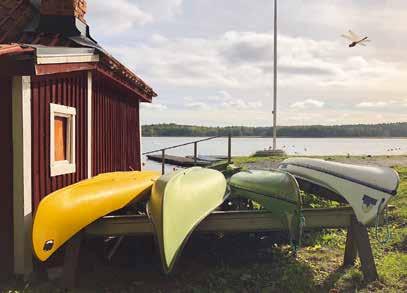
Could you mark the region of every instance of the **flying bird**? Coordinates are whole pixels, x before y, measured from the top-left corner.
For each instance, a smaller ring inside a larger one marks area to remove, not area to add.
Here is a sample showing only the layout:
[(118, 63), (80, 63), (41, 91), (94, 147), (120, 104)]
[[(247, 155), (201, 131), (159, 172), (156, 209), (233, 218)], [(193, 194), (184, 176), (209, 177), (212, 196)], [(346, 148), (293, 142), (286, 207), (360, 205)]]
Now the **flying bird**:
[(357, 45), (367, 46), (366, 45), (366, 43), (371, 41), (367, 38), (369, 37), (363, 37), (363, 38), (356, 34), (350, 30), (349, 29), (348, 34), (344, 34), (341, 36), (351, 41), (352, 43), (349, 44), (349, 47), (354, 47)]

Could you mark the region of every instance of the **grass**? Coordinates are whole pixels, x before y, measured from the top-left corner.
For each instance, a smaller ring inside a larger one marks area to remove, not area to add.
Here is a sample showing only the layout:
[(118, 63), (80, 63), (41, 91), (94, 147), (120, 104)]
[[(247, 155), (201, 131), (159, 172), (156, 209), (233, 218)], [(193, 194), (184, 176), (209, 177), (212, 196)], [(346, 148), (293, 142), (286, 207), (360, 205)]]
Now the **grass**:
[[(370, 238), (380, 280), (372, 283), (365, 283), (359, 262), (352, 268), (342, 268), (342, 264), (346, 235), (346, 230), (329, 230), (306, 233), (303, 238), (304, 243), (296, 258), (292, 257), (286, 242), (276, 240), (275, 234), (203, 235), (193, 236), (186, 246), (174, 275), (168, 277), (159, 273), (160, 263), (157, 255), (148, 244), (151, 240), (129, 239), (125, 241), (113, 263), (107, 264), (99, 259), (92, 263), (92, 269), (83, 272), (79, 289), (72, 292), (227, 292), (257, 292), (261, 293), (288, 292), (407, 292), (407, 167), (394, 167), (400, 174), (401, 182), (397, 196), (392, 199), (391, 204), (397, 207), (390, 215), (391, 240), (382, 245), (377, 241), (374, 227), (369, 229)], [(12, 282), (4, 286), (4, 292), (59, 292), (58, 281), (49, 281), (30, 285)], [(332, 206), (331, 202), (324, 201), (306, 194), (305, 203), (310, 206)], [(264, 159), (254, 158), (239, 158), (234, 161), (238, 164), (252, 163)], [(380, 227), (379, 238), (385, 238), (386, 230)], [(282, 159), (268, 158), (273, 163)]]

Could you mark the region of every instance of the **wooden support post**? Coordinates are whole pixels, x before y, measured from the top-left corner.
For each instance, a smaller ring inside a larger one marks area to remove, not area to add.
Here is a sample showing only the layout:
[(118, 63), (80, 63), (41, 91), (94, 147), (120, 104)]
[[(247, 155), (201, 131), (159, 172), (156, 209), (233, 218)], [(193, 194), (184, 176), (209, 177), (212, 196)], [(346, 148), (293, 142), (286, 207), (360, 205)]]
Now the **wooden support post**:
[(165, 173), (165, 159), (166, 161), (165, 156), (165, 151), (163, 148), (162, 153), (162, 175), (166, 174)]
[(344, 267), (353, 266), (355, 263), (357, 255), (357, 248), (353, 232), (352, 226), (351, 226), (349, 227), (348, 228), (346, 242), (344, 258), (344, 262), (343, 265)]
[(228, 164), (231, 164), (232, 162), (231, 158), (232, 154), (231, 155), (232, 143), (231, 133), (229, 133), (228, 138)]
[(352, 236), (354, 237), (361, 262), (362, 270), (365, 280), (369, 282), (373, 281), (378, 280), (378, 275), (376, 267), (374, 260), (371, 246), (367, 229), (365, 226), (358, 222), (355, 216), (353, 216), (351, 222)]
[(65, 252), (64, 264), (63, 273), (63, 287), (67, 289), (74, 288), (77, 284), (77, 279), (79, 266), (79, 262), (81, 243), (84, 235), (80, 232), (71, 239), (67, 244)]
[(40, 262), (38, 259), (34, 258), (33, 261), (33, 270), (34, 268), (33, 276), (33, 280), (37, 281), (41, 281), (45, 282), (48, 281), (48, 274), (44, 263)]
[(197, 163), (198, 149), (198, 144), (196, 141), (194, 144), (194, 164), (196, 167)]

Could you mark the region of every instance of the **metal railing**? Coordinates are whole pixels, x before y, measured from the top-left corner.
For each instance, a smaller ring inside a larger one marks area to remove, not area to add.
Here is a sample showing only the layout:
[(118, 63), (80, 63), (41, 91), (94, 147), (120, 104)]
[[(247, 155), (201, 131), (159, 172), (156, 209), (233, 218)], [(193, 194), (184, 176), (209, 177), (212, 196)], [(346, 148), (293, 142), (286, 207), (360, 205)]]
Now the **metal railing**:
[[(194, 144), (194, 163), (196, 166), (198, 159), (198, 145), (199, 143), (220, 138), (224, 138), (224, 136), (215, 136), (213, 137), (207, 138), (190, 142), (177, 145), (164, 148), (151, 151), (143, 153), (142, 155), (147, 155), (155, 153), (161, 152), (162, 156), (162, 174), (165, 174), (165, 170), (166, 152), (168, 150), (190, 145)], [(231, 153), (232, 143), (231, 141), (232, 137), (230, 133), (227, 137), (228, 139), (228, 154), (227, 158), (229, 165), (231, 162)]]

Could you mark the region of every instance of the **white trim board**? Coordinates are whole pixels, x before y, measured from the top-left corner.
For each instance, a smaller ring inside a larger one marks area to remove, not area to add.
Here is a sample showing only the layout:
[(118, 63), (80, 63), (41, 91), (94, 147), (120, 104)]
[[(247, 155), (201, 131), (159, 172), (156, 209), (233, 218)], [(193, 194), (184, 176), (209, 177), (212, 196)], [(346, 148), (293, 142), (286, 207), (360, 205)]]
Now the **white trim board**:
[(32, 229), (32, 176), (31, 172), (32, 168), (31, 163), (31, 77), (27, 76), (15, 76), (13, 80), (12, 109), (13, 137), (13, 211), (14, 255), (14, 270), (15, 274), (27, 277), (33, 270), (32, 253), (32, 243), (31, 239)]
[[(74, 173), (76, 172), (76, 154), (75, 150), (76, 134), (76, 108), (51, 103), (50, 106), (50, 171), (51, 177)], [(55, 134), (54, 123), (55, 117), (63, 117), (67, 118), (67, 148), (68, 152), (66, 161), (55, 161)]]
[(139, 140), (140, 162), (140, 169), (142, 172), (143, 168), (143, 157), (142, 152), (143, 154), (142, 147), (142, 133), (141, 116), (141, 103), (139, 100), (138, 105), (138, 114), (139, 132)]
[(89, 54), (86, 55), (51, 55), (37, 56), (37, 65), (54, 64), (77, 63), (95, 62), (99, 62), (99, 59), (100, 61), (99, 55)]

